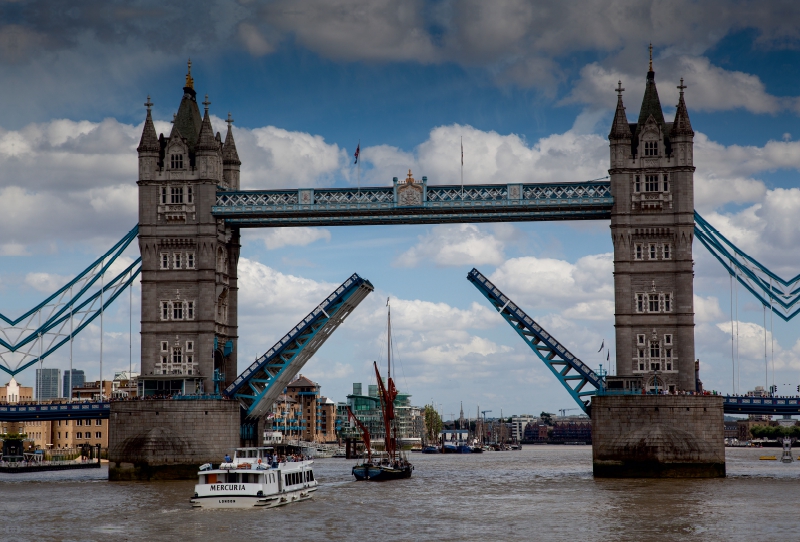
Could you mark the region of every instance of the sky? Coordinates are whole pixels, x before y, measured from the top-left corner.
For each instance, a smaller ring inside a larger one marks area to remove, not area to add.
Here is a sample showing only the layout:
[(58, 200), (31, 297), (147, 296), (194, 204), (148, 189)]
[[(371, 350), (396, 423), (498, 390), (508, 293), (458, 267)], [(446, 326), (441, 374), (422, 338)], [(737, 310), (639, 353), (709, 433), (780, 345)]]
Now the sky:
[[(800, 6), (795, 2), (617, 0), (580, 2), (368, 0), (132, 2), (98, 0), (74, 1), (0, 1), (0, 276), (0, 313), (19, 316), (76, 275), (137, 224), (137, 147), (150, 95), (157, 132), (167, 133), (181, 98), (188, 58), (199, 98), (208, 93), (214, 130), (224, 131), (223, 118), (232, 113), (244, 189), (304, 187), (387, 186), (410, 169), (433, 185), (460, 182), (460, 140), (464, 141), (464, 183), (585, 181), (608, 175), (608, 139), (619, 80), (629, 120), (638, 118), (651, 42), (657, 86), (667, 121), (673, 118), (681, 76), (695, 137), (695, 208), (733, 242), (786, 279), (800, 273), (800, 220)], [(476, 266), (552, 334), (591, 366), (607, 365), (600, 344), (611, 345), (614, 358), (612, 248), (607, 221), (583, 222), (347, 227), (243, 230), (240, 276), (240, 368), (259, 356), (353, 272), (370, 280), (376, 288), (300, 372), (322, 385), (322, 394), (343, 401), (355, 382), (374, 383), (371, 360), (385, 360), (385, 302), (391, 299), (399, 387), (417, 404), (434, 403), (448, 419), (463, 403), (466, 416), (486, 409), (493, 416), (576, 408), (570, 396), (465, 277)], [(797, 322), (765, 321), (761, 305), (740, 287), (732, 296), (728, 275), (698, 242), (694, 244), (696, 351), (705, 388), (728, 393), (774, 383), (786, 394), (800, 386), (800, 337)], [(123, 295), (105, 317), (103, 339), (104, 377), (139, 363), (139, 287), (135, 287), (132, 308)], [(99, 378), (100, 330), (95, 324), (76, 339), (73, 366)], [(68, 368), (68, 353), (60, 351), (44, 361), (46, 367)], [(351, 157), (361, 141), (361, 179)], [(36, 378), (31, 368), (17, 378), (29, 386)], [(738, 362), (731, 361), (732, 336), (738, 338)], [(135, 246), (124, 257), (130, 262), (138, 255)]]

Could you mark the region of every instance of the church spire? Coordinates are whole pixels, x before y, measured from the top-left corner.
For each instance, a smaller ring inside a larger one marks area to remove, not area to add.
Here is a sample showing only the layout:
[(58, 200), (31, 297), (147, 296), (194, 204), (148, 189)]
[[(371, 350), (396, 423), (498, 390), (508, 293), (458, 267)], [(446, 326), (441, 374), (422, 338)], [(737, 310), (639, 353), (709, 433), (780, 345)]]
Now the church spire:
[(621, 85), (621, 81), (618, 81), (618, 86), (615, 90), (618, 94), (618, 99), (614, 119), (612, 125), (611, 131), (609, 135), (609, 139), (626, 139), (630, 140), (632, 135), (625, 111), (622, 99), (622, 93), (625, 89)]
[(680, 92), (679, 96), (679, 100), (670, 136), (687, 135), (694, 136), (684, 98), (684, 89), (687, 88), (684, 84), (683, 78), (681, 78), (678, 88)]
[(138, 153), (149, 152), (160, 152), (160, 146), (152, 118), (151, 113), (151, 109), (153, 105), (148, 94), (146, 105), (147, 110), (146, 119), (144, 125), (140, 143), (137, 149)]

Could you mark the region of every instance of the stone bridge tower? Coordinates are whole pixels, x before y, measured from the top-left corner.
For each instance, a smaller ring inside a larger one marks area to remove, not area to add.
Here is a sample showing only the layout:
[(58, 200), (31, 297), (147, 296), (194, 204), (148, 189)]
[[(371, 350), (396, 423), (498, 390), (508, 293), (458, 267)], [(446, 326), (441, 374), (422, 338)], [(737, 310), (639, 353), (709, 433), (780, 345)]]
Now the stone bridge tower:
[(679, 101), (674, 122), (665, 122), (657, 91), (651, 58), (644, 96), (637, 122), (630, 124), (625, 113), (620, 82), (616, 112), (610, 134), (610, 178), (614, 202), (611, 221), (611, 232), (614, 250), (616, 358), (617, 378), (609, 380), (624, 388), (642, 385), (647, 389), (695, 390), (698, 385), (695, 367), (692, 245), (694, 228), (693, 175), (693, 133), (684, 99), (684, 86), (681, 80)]
[(209, 116), (208, 97), (203, 103), (205, 111), (202, 119), (197, 103), (190, 62), (182, 97), (169, 137), (157, 136), (151, 116), (151, 104), (148, 96), (147, 114), (139, 148), (139, 239), (142, 262), (141, 354), (142, 360), (141, 391), (147, 395), (175, 393), (213, 393), (215, 389), (215, 369), (226, 378), (218, 384), (222, 388), (235, 378), (237, 370), (237, 264), (240, 247), (239, 231), (215, 219), (211, 213), (218, 187), (234, 190), (239, 189), (239, 160), (231, 128), (232, 119), (228, 115), (228, 129), (224, 144), (219, 133), (214, 133)]

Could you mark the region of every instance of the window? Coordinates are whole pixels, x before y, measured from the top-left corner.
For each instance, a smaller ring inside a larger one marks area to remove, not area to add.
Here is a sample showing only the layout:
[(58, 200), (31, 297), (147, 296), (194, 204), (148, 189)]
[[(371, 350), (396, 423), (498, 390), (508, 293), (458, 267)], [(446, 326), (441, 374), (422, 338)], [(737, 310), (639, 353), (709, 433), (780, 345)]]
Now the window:
[(83, 420), (79, 419), (75, 421), (77, 426), (82, 426), (82, 421)]
[(194, 319), (194, 302), (192, 301), (188, 301), (187, 304), (187, 319), (192, 320)]
[(95, 419), (95, 425), (98, 426), (102, 426), (102, 421), (101, 419), (97, 419), (96, 421)]
[(655, 244), (650, 244), (649, 247), (649, 259), (654, 260), (652, 259), (657, 259), (657, 245)]
[(168, 342), (166, 341), (161, 341), (161, 351), (163, 352), (167, 352), (169, 348)]
[(669, 189), (669, 175), (664, 173), (663, 178), (663, 191), (668, 193)]
[(187, 190), (187, 203), (192, 205), (193, 201), (193, 187), (188, 185)]
[(664, 244), (662, 250), (663, 258), (666, 259), (671, 259), (671, 245), (669, 244)]
[(181, 154), (172, 154), (171, 157), (171, 169), (178, 169), (183, 168), (183, 155)]
[(166, 204), (167, 202), (167, 187), (161, 187), (161, 204)]
[(186, 255), (186, 268), (189, 269), (194, 269), (195, 267), (195, 256), (193, 252), (187, 252)]
[(162, 356), (161, 358), (161, 362), (162, 364), (166, 364), (168, 361), (168, 360), (167, 356)]
[(173, 349), (172, 359), (172, 363), (174, 364), (178, 364), (182, 363), (182, 352), (181, 348), (178, 347)]
[(171, 187), (171, 204), (183, 204), (184, 200), (183, 199), (183, 187)]
[(657, 341), (651, 341), (650, 346), (650, 358), (652, 359), (656, 359), (660, 358), (660, 343)]
[(636, 174), (635, 178), (634, 187), (634, 191), (637, 193), (641, 191), (641, 187), (640, 176)]
[(664, 311), (667, 312), (671, 312), (671, 295), (670, 293), (666, 293), (665, 295), (664, 293)]
[(650, 365), (650, 370), (653, 371), (660, 371), (661, 364), (658, 362), (651, 362)]
[(175, 252), (173, 255), (173, 260), (174, 268), (179, 270), (182, 266), (182, 254), (179, 252)]
[(658, 175), (645, 175), (645, 192), (657, 192), (659, 183), (658, 182)]
[(672, 336), (671, 334), (668, 334), (664, 335), (664, 341), (665, 345), (671, 345), (672, 343)]
[(645, 344), (645, 336), (644, 334), (641, 334), (637, 335), (637, 342), (640, 346), (641, 345)]
[(641, 244), (636, 244), (635, 247), (635, 259), (638, 260), (642, 260), (643, 258), (643, 252), (642, 248), (643, 248)]
[(87, 440), (91, 438), (91, 432), (85, 432), (85, 439), (87, 439)]
[(186, 348), (187, 352), (193, 352), (193, 341), (187, 341), (186, 344)]
[(648, 312), (659, 312), (659, 298), (658, 294), (648, 294)]
[(165, 252), (160, 254), (160, 267), (162, 270), (169, 269), (169, 254)]
[(183, 304), (179, 302), (175, 302), (177, 303), (173, 303), (173, 312), (172, 310), (174, 320), (182, 320), (183, 318)]
[(645, 141), (645, 149), (644, 156), (658, 156), (658, 141)]
[(161, 303), (161, 319), (164, 320), (168, 320), (169, 318), (169, 302), (163, 301)]
[(78, 439), (82, 439), (83, 437), (83, 433), (81, 432), (77, 432), (76, 434), (76, 438)]
[(641, 294), (636, 294), (636, 311), (640, 313), (645, 311), (644, 294), (639, 293)]

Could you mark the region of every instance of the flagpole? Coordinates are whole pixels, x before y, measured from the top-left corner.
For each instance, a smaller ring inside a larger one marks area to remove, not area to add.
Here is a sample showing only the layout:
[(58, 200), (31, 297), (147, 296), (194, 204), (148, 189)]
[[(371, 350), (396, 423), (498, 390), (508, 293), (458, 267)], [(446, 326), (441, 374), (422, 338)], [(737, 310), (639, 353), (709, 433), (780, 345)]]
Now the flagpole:
[[(357, 162), (357, 174), (358, 190), (358, 194), (360, 200), (360, 167), (361, 163), (359, 159)], [(359, 154), (357, 158), (360, 158), (360, 138), (359, 140), (357, 149)]]
[(463, 172), (464, 159), (463, 146), (463, 136), (461, 136), (461, 196), (462, 202), (464, 199), (464, 193)]

